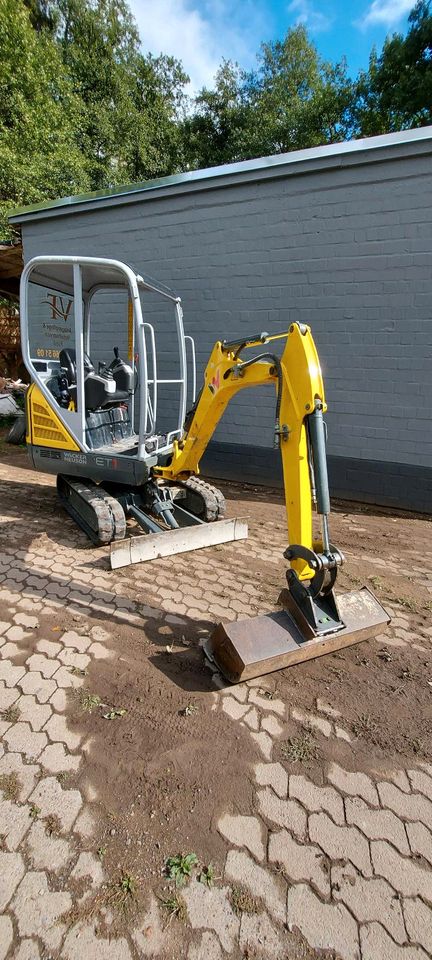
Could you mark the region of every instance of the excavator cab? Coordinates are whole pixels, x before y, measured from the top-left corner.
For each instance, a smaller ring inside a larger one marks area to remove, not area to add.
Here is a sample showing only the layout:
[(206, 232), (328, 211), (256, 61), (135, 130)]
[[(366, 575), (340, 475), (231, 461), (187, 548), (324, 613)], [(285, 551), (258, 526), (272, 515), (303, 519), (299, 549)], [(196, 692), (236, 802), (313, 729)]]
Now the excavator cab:
[[(33, 383), (27, 393), (27, 444), (35, 468), (57, 475), (58, 496), (65, 509), (96, 544), (110, 544), (112, 568), (248, 537), (244, 520), (224, 520), (225, 501), (220, 490), (199, 478), (199, 463), (229, 401), (242, 389), (273, 384), (276, 392), (274, 438), (282, 459), (288, 532), (287, 586), (280, 594), (280, 611), (261, 617), (217, 626), (205, 650), (231, 682), (238, 682), (334, 650), (380, 633), (390, 618), (367, 588), (335, 597), (334, 586), (344, 556), (329, 539), (330, 496), (328, 486), (324, 416), (327, 408), (319, 359), (309, 326), (295, 322), (282, 334), (263, 333), (215, 343), (205, 370), (202, 388), (197, 396), (194, 340), (184, 333), (181, 300), (160, 284), (141, 276), (121, 261), (86, 257), (40, 256), (27, 263), (21, 279), (21, 326), (23, 357)], [(110, 362), (92, 357), (92, 329), (97, 315), (96, 297), (105, 296), (104, 343), (113, 328), (120, 344), (115, 316), (119, 294), (126, 298), (123, 341), (127, 352), (123, 358), (116, 344)], [(162, 330), (166, 340), (177, 342), (178, 374), (160, 375), (156, 338)], [(170, 308), (174, 332), (168, 335), (154, 298)], [(126, 537), (126, 520), (133, 518), (145, 535)], [(282, 340), (282, 355), (272, 345)], [(164, 390), (169, 390), (164, 404), (160, 403)]]

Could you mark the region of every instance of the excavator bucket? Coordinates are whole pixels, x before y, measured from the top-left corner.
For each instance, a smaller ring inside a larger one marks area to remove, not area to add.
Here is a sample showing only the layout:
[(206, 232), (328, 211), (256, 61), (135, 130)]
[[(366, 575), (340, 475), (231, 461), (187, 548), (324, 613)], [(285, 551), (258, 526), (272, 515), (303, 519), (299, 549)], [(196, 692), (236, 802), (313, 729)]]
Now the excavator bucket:
[(282, 590), (279, 601), (284, 609), (277, 612), (225, 624), (219, 623), (204, 648), (208, 658), (216, 664), (225, 678), (233, 683), (259, 677), (271, 672), (285, 668), (300, 662), (327, 654), (380, 634), (390, 622), (389, 615), (369, 590), (364, 586), (360, 591), (348, 592), (338, 596), (338, 606), (342, 627), (334, 632), (317, 634), (302, 615), (288, 590)]
[(248, 527), (246, 519), (234, 518), (169, 530), (162, 533), (156, 533), (136, 536), (110, 543), (110, 562), (112, 570), (133, 564), (171, 556), (178, 554), (247, 538), (248, 534)]

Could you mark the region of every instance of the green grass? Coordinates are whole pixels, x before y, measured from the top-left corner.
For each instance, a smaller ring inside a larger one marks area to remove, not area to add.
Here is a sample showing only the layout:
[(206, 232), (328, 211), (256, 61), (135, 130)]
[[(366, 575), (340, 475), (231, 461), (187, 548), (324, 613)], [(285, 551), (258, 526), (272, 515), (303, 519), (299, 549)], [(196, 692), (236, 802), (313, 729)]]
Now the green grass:
[(165, 866), (165, 873), (169, 880), (174, 880), (176, 887), (182, 887), (191, 876), (192, 868), (198, 863), (196, 853), (191, 853), (186, 855), (179, 854), (175, 856), (167, 858)]

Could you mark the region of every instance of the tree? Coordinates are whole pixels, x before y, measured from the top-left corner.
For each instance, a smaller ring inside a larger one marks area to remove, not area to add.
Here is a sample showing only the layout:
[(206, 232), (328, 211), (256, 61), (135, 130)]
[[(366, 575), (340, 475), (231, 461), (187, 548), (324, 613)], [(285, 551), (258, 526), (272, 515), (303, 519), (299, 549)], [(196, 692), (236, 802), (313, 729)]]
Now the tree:
[(203, 88), (195, 99), (193, 113), (185, 119), (183, 128), (184, 132), (186, 157), (188, 166), (195, 168), (199, 166), (206, 167), (217, 165), (244, 158), (249, 155), (253, 118), (244, 85), (246, 76), (237, 65), (229, 61), (223, 61), (216, 75), (214, 90)]
[(66, 75), (57, 47), (46, 31), (36, 32), (32, 26), (29, 12), (20, 0), (0, 0), (0, 86), (2, 93), (0, 100), (0, 235), (4, 240), (11, 236), (7, 221), (7, 214), (20, 205), (85, 190), (89, 185), (85, 161), (77, 145), (76, 132), (80, 122), (81, 106)]
[(248, 97), (252, 107), (254, 154), (277, 153), (309, 147), (345, 138), (350, 132), (350, 107), (352, 100), (352, 85), (347, 76), (345, 62), (334, 65), (321, 60), (304, 27), (301, 25), (287, 32), (284, 40), (262, 45), (258, 61), (258, 69), (247, 79)]
[(357, 130), (365, 136), (432, 124), (432, 15), (429, 0), (419, 0), (408, 17), (409, 28), (406, 36), (395, 34), (386, 40), (380, 57), (373, 48), (370, 58), (368, 71), (360, 73), (357, 85), (357, 100), (354, 112)]

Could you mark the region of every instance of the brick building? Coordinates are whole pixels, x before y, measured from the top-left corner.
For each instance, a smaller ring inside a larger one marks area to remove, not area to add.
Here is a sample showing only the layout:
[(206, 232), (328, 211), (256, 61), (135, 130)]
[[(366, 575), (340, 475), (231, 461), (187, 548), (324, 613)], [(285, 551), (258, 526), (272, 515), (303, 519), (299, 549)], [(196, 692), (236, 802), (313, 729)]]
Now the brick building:
[[(282, 333), (294, 319), (310, 323), (319, 349), (327, 388), (330, 480), (334, 495), (430, 512), (432, 500), (432, 429), (430, 403), (432, 342), (432, 127), (227, 165), (100, 193), (48, 202), (16, 213), (11, 222), (21, 225), (25, 261), (37, 254), (63, 253), (115, 257), (166, 284), (182, 297), (186, 329), (196, 340), (199, 376), (215, 340), (265, 331)], [(264, 483), (280, 483), (278, 452), (273, 450), (274, 392), (271, 388), (241, 393), (229, 407), (208, 450), (203, 467), (209, 474)], [(96, 354), (117, 340), (113, 325), (118, 311), (114, 300), (103, 305), (103, 323), (95, 342)], [(170, 364), (171, 340), (161, 332), (161, 356)]]

